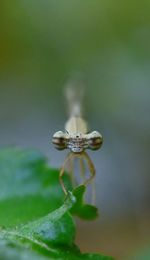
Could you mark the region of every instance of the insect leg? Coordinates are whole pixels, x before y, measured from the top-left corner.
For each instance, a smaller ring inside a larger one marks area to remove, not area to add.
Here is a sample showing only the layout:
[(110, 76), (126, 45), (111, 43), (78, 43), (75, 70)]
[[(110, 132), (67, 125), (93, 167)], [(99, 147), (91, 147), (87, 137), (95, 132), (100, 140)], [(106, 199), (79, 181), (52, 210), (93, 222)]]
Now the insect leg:
[(95, 174), (96, 174), (94, 165), (92, 161), (86, 152), (85, 151), (82, 155), (86, 160), (87, 161), (91, 176), (83, 182), (83, 185), (87, 186), (89, 183), (92, 183), (92, 204), (95, 204), (96, 197), (95, 194), (95, 185), (94, 180)]
[(75, 158), (71, 157), (71, 159), (70, 157), (67, 163), (67, 171), (69, 174), (71, 181), (71, 182), (74, 188), (77, 184), (77, 183), (75, 179), (74, 172), (74, 160), (73, 159)]
[(85, 168), (84, 161), (81, 155), (79, 158), (80, 172), (81, 177), (83, 181), (84, 183), (86, 179), (85, 176)]
[(63, 177), (66, 165), (70, 159), (71, 161), (74, 155), (71, 151), (67, 156), (60, 170), (59, 177), (59, 181), (61, 185), (63, 192), (64, 190), (64, 192), (66, 196), (68, 192), (67, 191), (64, 184), (62, 177)]

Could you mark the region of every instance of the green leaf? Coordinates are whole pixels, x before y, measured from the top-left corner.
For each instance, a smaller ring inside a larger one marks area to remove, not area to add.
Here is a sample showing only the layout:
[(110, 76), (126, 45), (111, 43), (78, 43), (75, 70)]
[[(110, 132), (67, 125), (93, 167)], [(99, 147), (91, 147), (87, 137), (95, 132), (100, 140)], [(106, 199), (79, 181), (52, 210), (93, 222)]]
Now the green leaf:
[(86, 190), (86, 187), (84, 185), (80, 185), (82, 186), (79, 186), (73, 190), (73, 194), (76, 198), (76, 202), (73, 206), (70, 211), (71, 213), (80, 217), (81, 218), (88, 220), (95, 219), (98, 215), (98, 210), (95, 206), (87, 204), (84, 203), (83, 196)]
[[(64, 202), (64, 195), (58, 181), (59, 171), (48, 168), (45, 158), (41, 154), (35, 151), (27, 150), (23, 151), (15, 148), (8, 148), (0, 151), (0, 222), (1, 229), (0, 232), (0, 259), (9, 260), (33, 260), (60, 259), (69, 260), (73, 259), (78, 260), (84, 259), (97, 260), (109, 260), (113, 258), (109, 257), (106, 257), (95, 254), (82, 254), (78, 248), (74, 243), (75, 237), (75, 225), (71, 215), (71, 211), (78, 216), (90, 219), (96, 216), (93, 206), (84, 204), (83, 201), (83, 195), (85, 191), (85, 187), (83, 186), (77, 187), (74, 191), (69, 192)], [(65, 185), (68, 190), (71, 190), (71, 186), (66, 175), (65, 177)]]
[[(64, 195), (58, 181), (58, 177), (59, 173), (58, 170), (50, 169), (47, 164), (45, 157), (38, 152), (34, 150), (21, 150), (14, 148), (7, 148), (0, 151), (0, 213), (0, 225), (10, 227), (25, 223), (29, 221), (34, 220), (47, 214), (62, 205)], [(69, 190), (69, 182), (65, 177), (66, 184)]]
[(67, 246), (73, 245), (73, 244), (75, 237), (75, 227), (72, 219), (68, 211), (76, 201), (75, 197), (73, 197), (71, 193), (67, 198), (63, 205), (58, 209), (47, 215), (22, 227), (17, 230), (18, 233), (22, 235), (31, 239), (36, 239), (41, 242), (52, 245), (52, 244), (57, 245), (69, 245)]

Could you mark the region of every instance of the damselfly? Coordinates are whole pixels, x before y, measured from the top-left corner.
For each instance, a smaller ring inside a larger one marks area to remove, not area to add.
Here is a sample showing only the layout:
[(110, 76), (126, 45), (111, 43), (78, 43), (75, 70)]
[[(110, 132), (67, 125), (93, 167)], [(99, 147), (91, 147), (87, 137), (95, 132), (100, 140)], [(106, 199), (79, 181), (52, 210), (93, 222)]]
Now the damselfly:
[[(65, 125), (65, 131), (58, 131), (53, 135), (52, 142), (56, 149), (60, 150), (69, 149), (70, 151), (65, 160), (61, 168), (59, 176), (59, 180), (62, 188), (66, 196), (68, 192), (64, 184), (63, 179), (64, 172), (67, 165), (74, 161), (75, 157), (79, 158), (80, 164), (80, 172), (82, 178), (83, 176), (83, 169), (84, 161), (86, 161), (91, 176), (86, 179), (84, 175), (84, 180), (82, 184), (86, 186), (94, 180), (95, 174), (95, 168), (93, 163), (89, 156), (85, 151), (86, 149), (95, 150), (99, 149), (103, 143), (103, 139), (101, 134), (97, 131), (89, 132), (86, 121), (82, 117), (81, 105), (81, 101), (83, 94), (83, 90), (81, 86), (74, 86), (70, 83), (66, 88), (66, 96), (69, 108), (69, 119)], [(73, 171), (73, 166), (71, 170)], [(72, 174), (73, 177), (73, 172)]]

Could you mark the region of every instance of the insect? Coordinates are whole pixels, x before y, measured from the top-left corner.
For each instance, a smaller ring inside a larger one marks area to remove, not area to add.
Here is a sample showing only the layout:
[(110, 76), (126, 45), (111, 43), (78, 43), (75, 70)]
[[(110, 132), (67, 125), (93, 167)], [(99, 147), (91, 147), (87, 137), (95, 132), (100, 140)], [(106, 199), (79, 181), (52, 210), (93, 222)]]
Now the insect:
[[(75, 158), (78, 158), (80, 163), (80, 174), (83, 178), (83, 182), (82, 184), (86, 186), (94, 180), (95, 174), (95, 168), (93, 163), (89, 156), (85, 150), (87, 149), (94, 150), (98, 150), (101, 146), (103, 142), (102, 135), (97, 131), (89, 132), (86, 121), (82, 118), (81, 103), (83, 95), (83, 89), (81, 85), (73, 85), (71, 82), (66, 88), (65, 93), (69, 108), (69, 118), (65, 125), (65, 131), (58, 131), (53, 135), (52, 142), (56, 149), (60, 150), (69, 149), (70, 151), (67, 156), (60, 170), (59, 179), (62, 188), (66, 196), (68, 192), (64, 184), (63, 179), (64, 172), (67, 165), (73, 164)], [(84, 171), (84, 161), (86, 161), (90, 174), (89, 178), (85, 178)], [(72, 183), (74, 179), (73, 166), (71, 170), (72, 174)], [(94, 194), (93, 199), (94, 201)]]

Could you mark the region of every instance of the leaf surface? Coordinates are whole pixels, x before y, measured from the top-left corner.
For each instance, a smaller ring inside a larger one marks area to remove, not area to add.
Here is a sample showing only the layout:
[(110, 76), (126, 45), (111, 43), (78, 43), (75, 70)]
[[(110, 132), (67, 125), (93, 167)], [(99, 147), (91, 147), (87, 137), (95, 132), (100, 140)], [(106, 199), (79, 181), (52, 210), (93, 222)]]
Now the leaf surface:
[[(58, 181), (59, 171), (49, 168), (45, 159), (39, 152), (31, 150), (22, 150), (14, 148), (0, 149), (0, 227), (0, 259), (9, 260), (33, 260), (60, 259), (69, 260), (73, 259), (78, 260), (82, 259), (97, 260), (111, 260), (111, 257), (106, 257), (96, 254), (82, 254), (79, 249), (74, 243), (75, 237), (75, 225), (71, 213), (87, 219), (94, 219), (97, 215), (97, 209), (93, 206), (84, 204), (83, 197), (85, 190), (85, 186), (80, 186), (70, 192), (64, 201), (64, 195)], [(68, 190), (71, 190), (71, 186), (68, 178), (65, 175), (65, 184)]]

